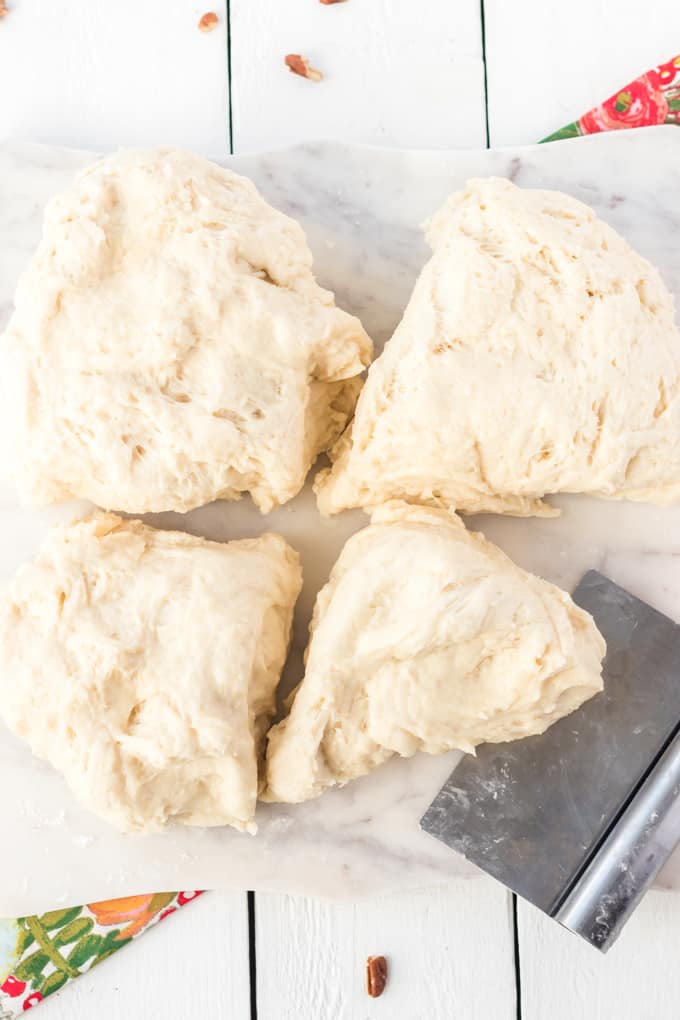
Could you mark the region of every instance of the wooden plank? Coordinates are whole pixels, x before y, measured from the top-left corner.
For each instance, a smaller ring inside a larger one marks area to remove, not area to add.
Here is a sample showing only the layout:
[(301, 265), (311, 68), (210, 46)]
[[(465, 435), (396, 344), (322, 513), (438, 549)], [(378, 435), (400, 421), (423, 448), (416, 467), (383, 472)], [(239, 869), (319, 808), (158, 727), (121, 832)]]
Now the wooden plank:
[(652, 890), (647, 896), (610, 952), (605, 957), (527, 904), (520, 902), (518, 914), (522, 997), (522, 1017), (527, 1020), (580, 1020), (615, 1017), (619, 1020), (676, 1020), (680, 996), (680, 967), (676, 964), (677, 948), (680, 943), (680, 894)]
[(0, 137), (13, 137), (73, 147), (107, 150), (122, 145), (173, 144), (218, 156), (228, 152), (228, 93), (225, 0), (214, 5), (221, 15), (220, 26), (210, 34), (201, 33), (196, 26), (206, 6), (194, 0), (118, 0), (83, 0), (77, 3), (47, 3), (43, 0), (8, 0), (9, 11), (0, 26)]
[(571, 121), (647, 70), (676, 54), (680, 48), (680, 4), (675, 0), (657, 0), (647, 12), (634, 3), (613, 4), (605, 0), (583, 0), (567, 3), (562, 0), (526, 0), (521, 4), (500, 0), (484, 0), (486, 33), (490, 141), (496, 146), (532, 143)]
[[(280, 1020), (363, 1020), (461, 1017), (470, 1020), (515, 1020), (514, 946), (508, 895), (494, 882), (481, 878), (456, 883), (447, 888), (409, 893), (351, 905), (261, 894), (256, 897), (257, 989), (259, 1016)], [(365, 989), (365, 966), (368, 955), (386, 955), (390, 969), (387, 989), (380, 999), (369, 999)]]
[(200, 1018), (204, 1020), (243, 1020), (250, 1015), (250, 1001), (247, 904), (246, 893), (213, 893), (206, 895), (182, 909), (91, 972), (69, 983), (43, 1007), (49, 1020), (72, 1020), (95, 1017), (99, 1020), (118, 1020), (122, 1018)]
[[(421, 4), (408, 0), (357, 0), (329, 5), (310, 0), (231, 0), (232, 104), (234, 151), (243, 152), (319, 138), (399, 146), (435, 148), (484, 146), (485, 140), (484, 92), (479, 0), (428, 0), (426, 18)], [(284, 55), (299, 52), (324, 73), (324, 81), (317, 84), (289, 73), (284, 66)]]

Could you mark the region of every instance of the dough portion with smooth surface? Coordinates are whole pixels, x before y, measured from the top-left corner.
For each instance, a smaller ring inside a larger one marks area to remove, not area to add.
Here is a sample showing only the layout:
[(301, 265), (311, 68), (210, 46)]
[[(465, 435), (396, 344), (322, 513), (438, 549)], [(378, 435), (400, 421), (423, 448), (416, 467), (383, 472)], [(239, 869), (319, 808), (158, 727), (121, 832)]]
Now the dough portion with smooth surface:
[(518, 515), (551, 515), (557, 511), (542, 500), (546, 494), (568, 492), (665, 504), (680, 499), (680, 333), (675, 322), (673, 299), (657, 271), (587, 206), (563, 193), (518, 188), (505, 179), (470, 180), (465, 190), (452, 195), (425, 228), (433, 254), (419, 276), (401, 322), (381, 356), (372, 365), (351, 426), (332, 451), (333, 468), (316, 476), (319, 509), (328, 515), (355, 506), (372, 507), (394, 497), (468, 512), (497, 512)]
[(318, 597), (310, 630), (305, 676), (297, 690), (288, 717), (269, 731), (265, 799), (296, 803), (316, 796), (328, 787), (363, 776), (395, 754), (410, 756), (420, 750), (434, 755), (456, 748), (470, 752), (481, 742), (502, 742), (540, 733), (602, 689), (601, 664), (606, 645), (590, 616), (574, 604), (565, 592), (519, 568), (483, 536), (467, 531), (459, 518), (443, 510), (392, 502), (375, 511), (370, 525), (350, 538)]
[(302, 583), (298, 556), (278, 534), (221, 544), (177, 532), (164, 532), (108, 514), (100, 514), (53, 532), (34, 562), (23, 566), (0, 601), (0, 717), (35, 753), (61, 771), (78, 800), (122, 832), (155, 832), (171, 822), (202, 826), (228, 825), (252, 831), (258, 786), (258, 769), (264, 735), (275, 706), (275, 691), (288, 648), (293, 608)]
[(289, 500), (299, 491), (314, 460), (336, 440), (352, 412), (372, 346), (358, 319), (335, 307), (333, 294), (316, 285), (311, 256), (301, 226), (266, 203), (250, 180), (189, 153), (162, 149), (122, 151), (80, 172), (70, 190), (52, 200), (46, 208), (42, 241), (17, 289), (14, 312), (2, 344), (2, 378), (16, 458), (12, 471), (24, 495), (39, 504), (81, 497), (107, 509), (137, 513), (172, 510), (184, 512), (217, 499), (233, 499), (248, 491), (263, 512)]

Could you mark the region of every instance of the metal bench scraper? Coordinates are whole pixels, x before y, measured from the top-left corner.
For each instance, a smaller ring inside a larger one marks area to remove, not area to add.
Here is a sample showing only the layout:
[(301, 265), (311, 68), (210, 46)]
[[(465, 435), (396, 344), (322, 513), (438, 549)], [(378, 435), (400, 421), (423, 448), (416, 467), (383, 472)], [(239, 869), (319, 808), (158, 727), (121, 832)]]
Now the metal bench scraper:
[(603, 692), (539, 736), (504, 744), (486, 744), (463, 758), (421, 820), (421, 827), (603, 952), (608, 949), (680, 839), (680, 626), (593, 570), (584, 577), (573, 595), (575, 601), (592, 614), (607, 643)]

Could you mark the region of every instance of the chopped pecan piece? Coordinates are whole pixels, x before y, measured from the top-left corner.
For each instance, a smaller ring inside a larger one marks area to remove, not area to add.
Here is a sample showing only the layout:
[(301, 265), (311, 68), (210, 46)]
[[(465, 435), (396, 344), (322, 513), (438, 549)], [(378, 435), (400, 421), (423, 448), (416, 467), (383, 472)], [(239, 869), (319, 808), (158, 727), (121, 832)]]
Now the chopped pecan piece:
[(309, 64), (308, 60), (299, 54), (289, 54), (285, 56), (285, 63), (291, 72), (319, 83), (323, 78), (323, 74)]
[(213, 31), (217, 26), (219, 22), (219, 18), (217, 14), (211, 11), (203, 14), (198, 23), (199, 30), (205, 33)]
[(367, 986), (367, 991), (369, 996), (376, 998), (382, 995), (386, 985), (388, 973), (387, 959), (383, 956), (370, 956), (367, 960), (366, 968)]

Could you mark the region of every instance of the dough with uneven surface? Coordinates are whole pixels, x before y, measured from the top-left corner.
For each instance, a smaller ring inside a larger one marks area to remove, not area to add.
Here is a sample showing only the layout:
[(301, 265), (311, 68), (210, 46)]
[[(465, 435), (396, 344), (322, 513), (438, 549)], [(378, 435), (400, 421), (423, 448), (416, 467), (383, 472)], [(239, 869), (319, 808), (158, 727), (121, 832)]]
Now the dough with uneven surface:
[(122, 831), (155, 831), (172, 821), (201, 826), (229, 825), (252, 832), (262, 740), (275, 706), (275, 691), (287, 652), (293, 608), (302, 583), (298, 556), (278, 534), (220, 544), (178, 532), (164, 532), (108, 514), (53, 531), (35, 562), (22, 567), (0, 602), (0, 716), (13, 732), (28, 741), (34, 753), (62, 772), (78, 800)]
[(563, 193), (520, 189), (505, 179), (473, 179), (464, 191), (454, 194), (428, 224), (426, 234), (434, 253), (420, 274), (400, 325), (370, 370), (353, 423), (332, 452), (333, 468), (318, 475), (316, 484), (320, 510), (329, 514), (353, 506), (372, 507), (392, 497), (475, 512), (548, 515), (556, 511), (542, 500), (547, 493), (576, 492), (664, 504), (680, 499), (680, 333), (674, 319), (673, 299), (657, 271), (588, 207)]
[(460, 519), (446, 511), (391, 502), (375, 512), (370, 525), (349, 539), (316, 603), (307, 652), (306, 671), (287, 718), (269, 732), (265, 799), (295, 803), (319, 795), (326, 788), (364, 775), (396, 753), (408, 757), (421, 750), (435, 755), (456, 748), (471, 752), (478, 743), (508, 741), (540, 733), (602, 689), (601, 664), (606, 645), (590, 616), (574, 604), (565, 592), (519, 568), (483, 536), (467, 531)]
[(81, 497), (105, 508), (129, 512), (186, 511), (216, 499), (233, 499), (248, 491), (263, 512), (292, 498), (301, 488), (312, 462), (337, 439), (352, 411), (361, 383), (359, 376), (371, 357), (371, 344), (358, 319), (335, 307), (332, 293), (317, 286), (312, 271), (312, 257), (300, 225), (267, 204), (250, 181), (190, 153), (162, 150), (120, 152), (79, 173), (70, 190), (47, 205), (42, 240), (17, 289), (14, 313), (1, 346), (6, 422), (17, 458), (12, 470), (24, 495), (39, 504)]

